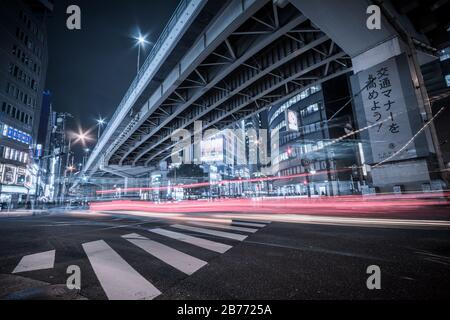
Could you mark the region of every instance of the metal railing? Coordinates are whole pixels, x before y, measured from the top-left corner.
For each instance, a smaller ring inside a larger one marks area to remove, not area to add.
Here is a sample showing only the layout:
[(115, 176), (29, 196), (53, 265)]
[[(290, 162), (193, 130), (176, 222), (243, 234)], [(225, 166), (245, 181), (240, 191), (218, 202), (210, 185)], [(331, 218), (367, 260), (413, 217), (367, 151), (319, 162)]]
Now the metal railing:
[(99, 142), (103, 140), (108, 131), (108, 127), (112, 126), (118, 117), (130, 97), (135, 90), (140, 80), (151, 62), (155, 57), (162, 45), (166, 40), (184, 11), (193, 0), (182, 0), (177, 7), (174, 13), (165, 27), (159, 37), (145, 61), (128, 89), (125, 94), (112, 117), (108, 122), (108, 124), (104, 131), (98, 140), (96, 145), (93, 150), (91, 157), (97, 154), (99, 150)]

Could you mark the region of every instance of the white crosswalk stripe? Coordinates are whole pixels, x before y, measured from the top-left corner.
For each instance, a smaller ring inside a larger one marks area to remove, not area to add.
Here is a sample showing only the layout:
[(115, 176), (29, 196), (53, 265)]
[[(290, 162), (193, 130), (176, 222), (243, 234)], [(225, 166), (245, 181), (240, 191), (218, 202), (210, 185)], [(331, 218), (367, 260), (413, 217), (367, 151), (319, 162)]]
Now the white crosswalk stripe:
[(207, 264), (206, 262), (184, 253), (170, 247), (144, 237), (135, 233), (124, 235), (122, 237), (137, 246), (159, 259), (186, 274), (191, 275), (199, 269)]
[(227, 251), (232, 248), (232, 246), (217, 242), (211, 241), (206, 239), (195, 237), (181, 233), (168, 230), (160, 228), (153, 229), (149, 229), (149, 231), (174, 239), (187, 243), (209, 250), (216, 252), (223, 253)]
[(12, 273), (16, 273), (32, 271), (47, 269), (50, 269), (54, 267), (55, 255), (55, 250), (51, 250), (49, 251), (27, 255), (23, 257), (15, 268)]
[(253, 223), (257, 223), (266, 225), (271, 223), (271, 221), (265, 220), (246, 220), (236, 219), (236, 221), (249, 222)]
[(100, 283), (109, 300), (151, 300), (162, 293), (134, 269), (115, 251), (103, 240), (100, 240), (82, 244), (85, 252)]
[[(153, 299), (161, 294), (161, 291), (135, 269), (109, 245), (103, 240), (82, 243), (82, 247), (97, 279), (109, 300), (122, 300)], [(204, 234), (217, 237), (240, 241), (245, 240), (249, 234), (255, 233), (261, 228), (265, 227), (270, 221), (231, 220), (227, 219), (205, 220), (186, 219), (183, 223), (170, 225), (170, 229), (176, 227), (177, 231), (161, 228), (147, 229), (155, 238), (155, 234), (189, 244), (201, 248), (222, 254), (231, 249), (232, 245), (206, 239), (192, 233)], [(191, 275), (209, 263), (182, 251), (177, 250), (175, 241), (173, 246), (164, 244), (164, 239), (156, 241), (150, 237), (135, 233), (131, 233), (120, 236), (129, 243), (129, 249), (137, 250), (143, 254), (149, 254), (166, 264), (182, 272), (187, 275)], [(24, 256), (11, 273), (17, 273), (55, 268), (56, 249)], [(133, 245), (139, 248), (134, 249)]]
[(191, 221), (190, 221), (187, 223), (199, 226), (209, 227), (223, 229), (240, 231), (245, 232), (255, 233), (259, 229), (240, 227), (238, 227), (230, 225), (220, 224), (203, 222)]
[(233, 221), (232, 223), (233, 225), (237, 225), (253, 227), (259, 227), (261, 228), (267, 226), (264, 224), (259, 223), (243, 222), (237, 221)]
[(193, 227), (184, 225), (175, 224), (170, 226), (172, 227), (184, 230), (216, 236), (230, 239), (242, 241), (247, 238), (247, 236), (238, 234), (220, 231), (203, 228)]

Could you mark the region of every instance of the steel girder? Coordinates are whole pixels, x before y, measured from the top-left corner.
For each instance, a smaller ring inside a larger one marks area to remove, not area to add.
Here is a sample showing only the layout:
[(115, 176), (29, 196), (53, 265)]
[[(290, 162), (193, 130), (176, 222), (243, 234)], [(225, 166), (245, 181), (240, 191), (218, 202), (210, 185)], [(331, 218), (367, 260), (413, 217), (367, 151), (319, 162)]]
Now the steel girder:
[[(116, 152), (110, 160), (111, 164), (143, 166), (167, 158), (169, 150), (175, 145), (170, 141), (171, 133), (180, 128), (192, 129), (192, 125), (195, 120), (202, 120), (205, 127), (224, 128), (239, 120), (258, 112), (282, 99), (294, 94), (309, 85), (320, 82), (351, 70), (343, 60), (347, 57), (331, 40), (299, 14), (280, 20), (280, 12), (275, 8), (271, 17), (267, 15), (267, 6), (264, 15), (259, 12), (250, 18), (248, 22), (230, 34), (173, 92), (161, 105), (129, 138)], [(292, 12), (293, 8), (287, 7)]]
[[(328, 69), (332, 67), (333, 71), (330, 75), (325, 75), (325, 70), (328, 62), (343, 56), (343, 53), (333, 56), (329, 61), (325, 61), (314, 66), (317, 80), (313, 80), (314, 77), (298, 78), (296, 74), (286, 80), (282, 81), (275, 85), (264, 90), (264, 83), (258, 88), (263, 90), (255, 97), (241, 97), (224, 106), (224, 109), (218, 108), (204, 119), (202, 130), (213, 128), (220, 130), (225, 129), (240, 120), (245, 119), (264, 110), (272, 105), (277, 103), (298, 93), (308, 87), (314, 85), (321, 83), (335, 77), (352, 71), (351, 67), (345, 67), (339, 64), (334, 64)], [(141, 165), (148, 165), (167, 158), (171, 155), (170, 151), (176, 144), (169, 139), (165, 139), (170, 141), (160, 143), (145, 160)], [(196, 134), (193, 128), (189, 126), (188, 130), (192, 131), (192, 135)]]
[[(245, 22), (260, 9), (270, 1), (268, 0), (232, 0), (228, 6), (223, 10), (209, 27), (200, 35), (198, 40), (190, 49), (177, 65), (157, 89), (150, 98), (137, 115), (138, 118), (137, 125), (130, 125), (128, 134), (122, 135), (121, 139), (114, 142), (105, 154), (108, 164), (111, 157), (112, 163), (118, 163), (120, 159), (119, 155), (124, 153), (136, 143), (144, 139), (139, 135), (134, 134), (137, 128), (143, 124), (144, 126), (141, 132), (148, 132), (148, 125), (152, 125), (152, 117), (156, 118), (162, 115), (167, 115), (168, 111), (164, 108), (161, 108), (161, 104), (173, 94), (174, 89), (192, 73), (198, 66), (228, 35)], [(162, 126), (156, 122), (160, 127)]]
[[(170, 133), (172, 133), (173, 126), (177, 126), (177, 128), (184, 128), (213, 110), (218, 108), (230, 98), (236, 95), (241, 96), (248, 96), (248, 88), (257, 81), (266, 77), (282, 77), (277, 73), (279, 67), (302, 54), (319, 46), (328, 41), (328, 37), (323, 34), (318, 36), (313, 36), (304, 43), (297, 42), (287, 37), (278, 42), (269, 50), (258, 56), (254, 56), (240, 65), (240, 67), (227, 77), (217, 83), (212, 90), (193, 103), (189, 108), (183, 110), (176, 118), (172, 120)], [(133, 164), (136, 164), (139, 160), (148, 150), (142, 147), (134, 158)], [(146, 142), (145, 145), (156, 146), (150, 142)], [(164, 132), (163, 136), (166, 137)]]
[[(260, 111), (281, 99), (285, 98), (293, 91), (298, 91), (311, 84), (320, 82), (335, 76), (342, 70), (350, 71), (345, 64), (334, 62), (345, 57), (344, 53), (334, 48), (333, 42), (325, 41), (325, 37), (319, 37), (320, 41), (314, 40), (313, 42), (318, 43), (321, 50), (329, 53), (324, 55), (314, 50), (310, 50), (282, 65), (267, 72), (260, 72), (250, 73), (249, 80), (241, 75), (239, 79), (244, 83), (251, 82), (251, 85), (245, 86), (243, 92), (239, 81), (231, 81), (227, 88), (234, 86), (242, 90), (237, 93), (231, 89), (224, 95), (225, 90), (218, 90), (220, 97), (215, 101), (213, 96), (208, 98), (213, 100), (208, 101), (202, 105), (197, 105), (185, 111), (184, 118), (173, 122), (173, 126), (162, 131), (163, 139), (154, 138), (147, 142), (151, 146), (146, 152), (151, 151), (154, 156), (150, 156), (145, 159), (145, 165), (161, 153), (174, 145), (170, 140), (170, 134), (180, 128), (187, 129), (193, 131), (192, 124), (195, 120), (201, 120), (205, 123), (203, 129), (213, 126), (218, 122), (223, 122), (229, 125), (247, 116), (250, 109), (251, 113)], [(279, 66), (272, 60), (267, 60), (268, 65)], [(137, 162), (140, 166), (144, 163)], [(265, 73), (262, 77), (259, 73)], [(329, 70), (332, 74), (328, 75)]]
[[(151, 137), (167, 126), (169, 122), (177, 117), (181, 117), (181, 113), (195, 104), (203, 96), (215, 87), (221, 80), (275, 40), (281, 36), (307, 20), (293, 7), (283, 13), (278, 13), (277, 7), (269, 3), (259, 11), (250, 16), (241, 25), (229, 30), (227, 35), (221, 35), (222, 39), (215, 47), (196, 67), (193, 71), (155, 111), (148, 119), (153, 125), (148, 122), (139, 130), (143, 132), (149, 132), (145, 135), (135, 134), (115, 152), (115, 156), (111, 157), (111, 163), (126, 164), (125, 158), (136, 158), (140, 152), (134, 152)], [(273, 25), (263, 22), (268, 20), (271, 24), (274, 20)], [(270, 17), (267, 17), (267, 12), (270, 12)]]

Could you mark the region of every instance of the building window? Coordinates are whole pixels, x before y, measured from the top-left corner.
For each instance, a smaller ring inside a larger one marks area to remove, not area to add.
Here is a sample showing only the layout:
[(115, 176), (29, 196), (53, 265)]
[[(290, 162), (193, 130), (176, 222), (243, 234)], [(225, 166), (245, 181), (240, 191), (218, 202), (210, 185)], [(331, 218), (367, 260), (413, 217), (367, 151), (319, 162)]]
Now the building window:
[(450, 59), (450, 47), (448, 47), (440, 51), (440, 61), (444, 61), (445, 60)]

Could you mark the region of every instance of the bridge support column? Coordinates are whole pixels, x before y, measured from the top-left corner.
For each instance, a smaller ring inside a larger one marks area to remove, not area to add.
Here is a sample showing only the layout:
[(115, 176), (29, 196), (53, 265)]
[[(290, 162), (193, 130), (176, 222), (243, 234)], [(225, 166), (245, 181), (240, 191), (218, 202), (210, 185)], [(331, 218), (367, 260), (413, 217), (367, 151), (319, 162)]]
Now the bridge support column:
[(354, 97), (353, 108), (361, 139), (361, 162), (372, 185), (382, 192), (423, 190), (428, 189), (440, 189), (445, 186), (444, 181), (439, 173), (443, 169), (443, 165), (436, 134), (432, 120), (433, 116), (420, 69), (420, 61), (430, 57), (416, 50), (410, 35), (414, 34), (415, 39), (427, 40), (409, 29), (408, 22), (402, 17), (393, 18), (394, 10), (381, 6), (381, 30), (369, 30), (365, 22), (369, 16), (366, 12), (367, 8), (371, 3), (358, 0), (337, 1), (331, 0), (318, 0), (314, 1), (290, 0), (298, 9), (323, 31), (351, 57), (354, 73), (351, 77), (351, 86)]

